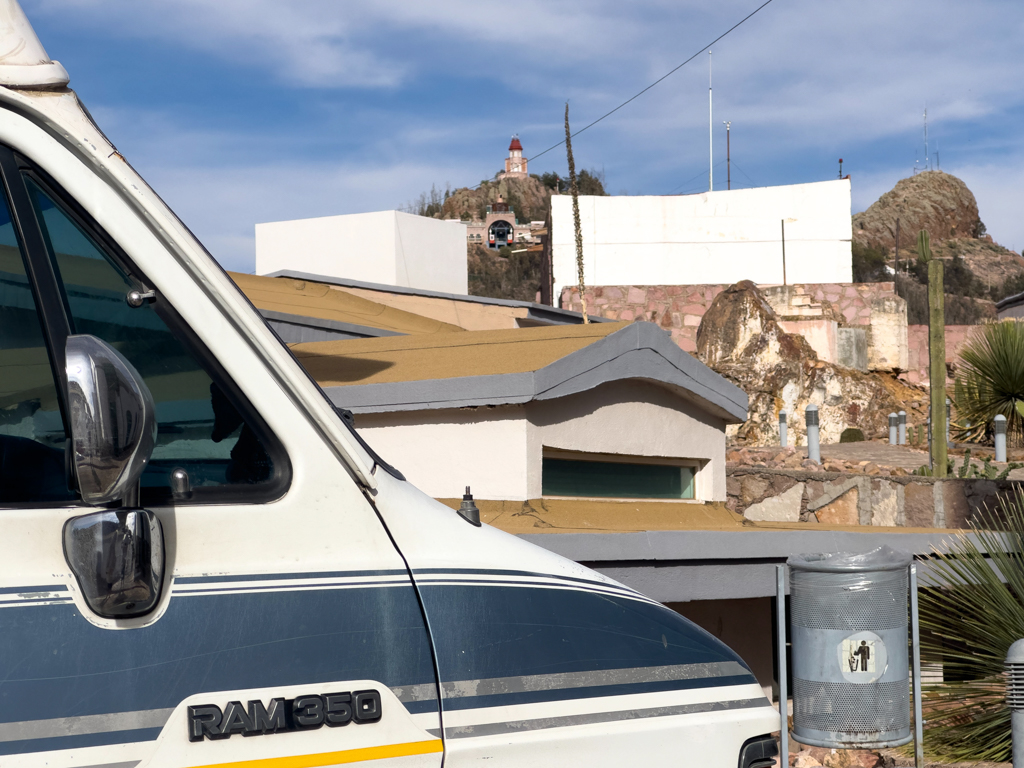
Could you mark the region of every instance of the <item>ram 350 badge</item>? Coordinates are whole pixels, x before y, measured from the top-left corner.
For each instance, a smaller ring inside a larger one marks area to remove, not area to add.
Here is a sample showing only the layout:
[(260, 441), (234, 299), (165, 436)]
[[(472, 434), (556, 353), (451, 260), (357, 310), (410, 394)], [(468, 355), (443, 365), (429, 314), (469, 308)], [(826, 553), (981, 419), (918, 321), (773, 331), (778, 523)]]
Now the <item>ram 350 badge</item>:
[(310, 730), (326, 725), (330, 727), (344, 726), (350, 723), (365, 724), (379, 721), (382, 715), (381, 698), (378, 690), (302, 695), (292, 699), (274, 698), (266, 707), (261, 700), (251, 700), (244, 707), (240, 701), (231, 701), (222, 709), (214, 704), (187, 706), (188, 739), (193, 742), (203, 741), (204, 737), (212, 740), (225, 739), (235, 734), (246, 736), (262, 735), (280, 732)]

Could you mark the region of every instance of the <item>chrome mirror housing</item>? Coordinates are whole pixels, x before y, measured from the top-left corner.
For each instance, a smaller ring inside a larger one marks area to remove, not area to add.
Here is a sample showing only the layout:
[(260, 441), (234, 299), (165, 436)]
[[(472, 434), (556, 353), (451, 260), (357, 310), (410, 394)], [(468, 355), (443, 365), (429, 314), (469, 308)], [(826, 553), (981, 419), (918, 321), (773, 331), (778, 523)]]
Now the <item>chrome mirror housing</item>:
[(132, 364), (111, 346), (93, 335), (71, 335), (66, 341), (66, 368), (73, 465), (82, 499), (90, 504), (101, 504), (134, 497), (136, 485), (150, 458), (155, 445), (157, 432), (155, 407), (151, 393)]
[(63, 540), (65, 556), (91, 610), (101, 617), (115, 619), (141, 616), (153, 610), (160, 597), (164, 568), (163, 536), (160, 522), (151, 511), (139, 509), (101, 511), (68, 520), (64, 528)]

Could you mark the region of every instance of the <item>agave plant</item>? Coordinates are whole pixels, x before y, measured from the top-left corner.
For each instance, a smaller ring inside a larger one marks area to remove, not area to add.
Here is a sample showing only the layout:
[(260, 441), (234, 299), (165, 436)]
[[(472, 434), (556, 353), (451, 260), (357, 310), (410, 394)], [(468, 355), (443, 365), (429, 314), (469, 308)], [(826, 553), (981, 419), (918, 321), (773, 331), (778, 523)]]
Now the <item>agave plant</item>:
[(1018, 407), (1024, 408), (1024, 323), (1016, 320), (1005, 320), (984, 325), (977, 328), (960, 353), (961, 362), (956, 375), (953, 398), (957, 416), (956, 424), (950, 425), (959, 440), (976, 440), (985, 436), (997, 414), (1002, 414), (1007, 420), (1007, 437), (1009, 445), (1018, 446), (1024, 444), (1024, 419)]
[(999, 514), (983, 512), (969, 534), (960, 534), (951, 542), (947, 552), (935, 555), (927, 581), (929, 588), (919, 592), (922, 664), (942, 669), (944, 682), (925, 685), (925, 746), (931, 755), (946, 761), (1008, 761), (1011, 756), (1010, 716), (1005, 699), (1004, 661), (1010, 645), (1024, 636), (1024, 563), (1020, 560), (1024, 547), (1024, 495), (1019, 488), (1011, 499), (1004, 500)]

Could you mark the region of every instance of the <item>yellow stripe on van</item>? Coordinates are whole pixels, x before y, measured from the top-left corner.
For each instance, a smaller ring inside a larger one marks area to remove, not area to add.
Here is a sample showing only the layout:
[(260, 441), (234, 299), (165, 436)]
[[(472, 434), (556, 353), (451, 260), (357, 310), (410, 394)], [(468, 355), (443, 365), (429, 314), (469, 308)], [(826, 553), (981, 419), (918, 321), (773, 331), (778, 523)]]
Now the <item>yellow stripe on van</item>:
[(318, 768), (324, 766), (380, 759), (436, 753), (443, 751), (443, 742), (439, 739), (430, 740), (315, 754), (249, 760), (200, 766), (195, 768)]

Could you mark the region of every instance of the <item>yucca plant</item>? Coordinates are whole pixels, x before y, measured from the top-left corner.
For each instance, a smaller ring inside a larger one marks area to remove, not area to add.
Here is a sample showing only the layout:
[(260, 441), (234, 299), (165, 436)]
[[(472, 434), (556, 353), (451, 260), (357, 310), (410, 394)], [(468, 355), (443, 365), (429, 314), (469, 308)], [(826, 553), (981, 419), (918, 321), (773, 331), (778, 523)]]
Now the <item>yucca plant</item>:
[(959, 440), (978, 440), (986, 436), (996, 414), (1002, 414), (1007, 420), (1007, 439), (1010, 446), (1024, 445), (1024, 418), (1018, 408), (1018, 403), (1024, 408), (1024, 323), (1016, 320), (1005, 320), (986, 324), (977, 328), (960, 352), (960, 361), (955, 379), (953, 400), (956, 410), (956, 421), (951, 427)]
[(1005, 702), (1004, 660), (1010, 645), (1024, 636), (1024, 564), (1020, 558), (1024, 547), (1024, 493), (1017, 489), (1013, 497), (1004, 501), (997, 510), (982, 512), (970, 533), (957, 535), (945, 553), (934, 555), (925, 588), (919, 594), (922, 663), (942, 669), (944, 682), (925, 685), (925, 746), (930, 755), (946, 761), (1009, 761), (1011, 754), (1010, 715)]

